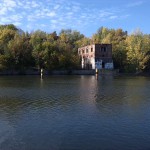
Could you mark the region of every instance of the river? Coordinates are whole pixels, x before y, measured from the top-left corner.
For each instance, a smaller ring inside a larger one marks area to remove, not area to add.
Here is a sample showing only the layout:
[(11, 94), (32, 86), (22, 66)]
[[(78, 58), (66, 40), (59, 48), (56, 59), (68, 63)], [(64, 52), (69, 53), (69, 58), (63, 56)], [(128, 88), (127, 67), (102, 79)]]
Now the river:
[(95, 76), (46, 76), (42, 79), (38, 76), (0, 76), (0, 150), (64, 150), (68, 149), (81, 150), (126, 150), (135, 150), (150, 149), (150, 77), (126, 77), (100, 76), (97, 80)]

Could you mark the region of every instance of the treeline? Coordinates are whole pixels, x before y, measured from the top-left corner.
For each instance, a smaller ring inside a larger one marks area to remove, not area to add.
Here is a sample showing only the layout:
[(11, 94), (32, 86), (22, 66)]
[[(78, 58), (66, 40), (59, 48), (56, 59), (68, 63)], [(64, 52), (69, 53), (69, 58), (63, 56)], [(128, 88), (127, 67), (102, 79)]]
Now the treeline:
[(150, 70), (150, 34), (143, 34), (139, 29), (134, 31), (132, 34), (128, 35), (127, 31), (123, 31), (122, 29), (117, 29), (117, 30), (101, 27), (97, 32), (97, 33), (92, 36), (92, 42), (97, 43), (112, 43), (113, 53), (114, 66), (122, 72), (149, 72)]
[(37, 68), (38, 69), (43, 68), (47, 70), (60, 69), (80, 69), (80, 59), (77, 52), (78, 47), (84, 46), (89, 44), (100, 43), (107, 43), (107, 44), (111, 43), (113, 48), (113, 57), (115, 68), (121, 71), (125, 72), (150, 71), (150, 35), (144, 34), (140, 31), (136, 31), (130, 35), (125, 31), (121, 29), (110, 29), (102, 27), (90, 38), (85, 37), (84, 35), (77, 31), (67, 30), (61, 30), (58, 36), (55, 32), (51, 33), (47, 33), (43, 31), (39, 30), (30, 33), (22, 31), (22, 30), (11, 24), (9, 25), (0, 25), (0, 70), (18, 70), (23, 71), (29, 69)]
[(80, 66), (80, 60), (77, 54), (77, 50), (78, 46), (77, 41), (81, 40), (85, 36), (76, 31), (68, 30), (62, 30), (59, 35), (59, 36), (55, 33), (57, 32), (50, 33), (50, 34), (43, 31), (38, 30), (31, 33), (21, 31), (23, 30), (18, 29), (13, 25), (1, 25), (0, 28), (0, 69), (2, 70), (6, 69), (13, 70), (20, 70), (22, 71), (28, 69), (35, 68), (39, 68), (37, 69), (43, 68), (47, 70), (58, 69), (70, 69), (79, 68)]

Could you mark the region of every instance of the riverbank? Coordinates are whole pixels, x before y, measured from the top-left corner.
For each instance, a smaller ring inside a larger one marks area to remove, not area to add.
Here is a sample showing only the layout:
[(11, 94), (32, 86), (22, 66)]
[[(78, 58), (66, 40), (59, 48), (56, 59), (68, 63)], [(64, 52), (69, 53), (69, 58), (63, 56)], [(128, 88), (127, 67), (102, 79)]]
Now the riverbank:
[(142, 72), (138, 73), (120, 73), (117, 75), (122, 76), (141, 76), (150, 77), (150, 73), (148, 72)]
[[(43, 71), (43, 75), (95, 75), (96, 73), (96, 71), (94, 70), (53, 70), (49, 71), (45, 70)], [(103, 70), (98, 70), (98, 75), (110, 75), (125, 76), (150, 76), (150, 72), (146, 72), (134, 73), (119, 73), (119, 70), (111, 70), (101, 69)], [(39, 70), (35, 69), (33, 70), (27, 70), (22, 72), (20, 71), (13, 71), (15, 70), (11, 71), (10, 70), (4, 71), (0, 71), (0, 74), (1, 76), (6, 75), (39, 75), (42, 73)]]
[[(93, 75), (95, 74), (95, 70), (56, 70), (48, 71), (44, 70), (43, 73), (43, 75)], [(0, 75), (39, 75), (42, 73), (38, 70), (27, 70), (22, 72), (20, 71), (0, 71)]]

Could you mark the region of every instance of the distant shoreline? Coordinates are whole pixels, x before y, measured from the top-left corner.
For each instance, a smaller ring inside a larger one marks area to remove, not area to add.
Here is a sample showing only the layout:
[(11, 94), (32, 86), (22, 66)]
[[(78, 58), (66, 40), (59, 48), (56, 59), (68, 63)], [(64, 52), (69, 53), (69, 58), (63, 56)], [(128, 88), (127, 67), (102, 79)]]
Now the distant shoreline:
[[(95, 74), (95, 70), (56, 70), (48, 71), (44, 70), (43, 73), (43, 75), (93, 75)], [(36, 70), (27, 70), (22, 72), (20, 71), (0, 71), (0, 75), (40, 75), (41, 73), (40, 71)]]
[[(95, 70), (54, 70), (48, 71), (44, 70), (43, 73), (43, 75), (94, 75), (96, 74)], [(99, 75), (109, 75), (124, 76), (150, 76), (150, 72), (149, 72), (143, 73), (145, 72), (137, 73), (119, 73), (119, 71), (117, 70), (99, 70), (98, 76)], [(27, 70), (22, 72), (20, 71), (16, 71), (12, 70), (14, 71), (6, 70), (8, 71), (0, 71), (0, 76), (8, 76), (23, 75), (39, 75), (40, 77), (40, 71), (36, 70)]]

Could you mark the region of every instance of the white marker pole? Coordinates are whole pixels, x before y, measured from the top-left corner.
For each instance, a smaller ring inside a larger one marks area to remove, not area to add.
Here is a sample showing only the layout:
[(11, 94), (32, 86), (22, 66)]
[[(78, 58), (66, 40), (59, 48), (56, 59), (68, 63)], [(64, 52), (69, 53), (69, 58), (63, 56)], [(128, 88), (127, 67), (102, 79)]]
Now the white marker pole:
[(43, 77), (43, 69), (41, 67), (41, 80)]

